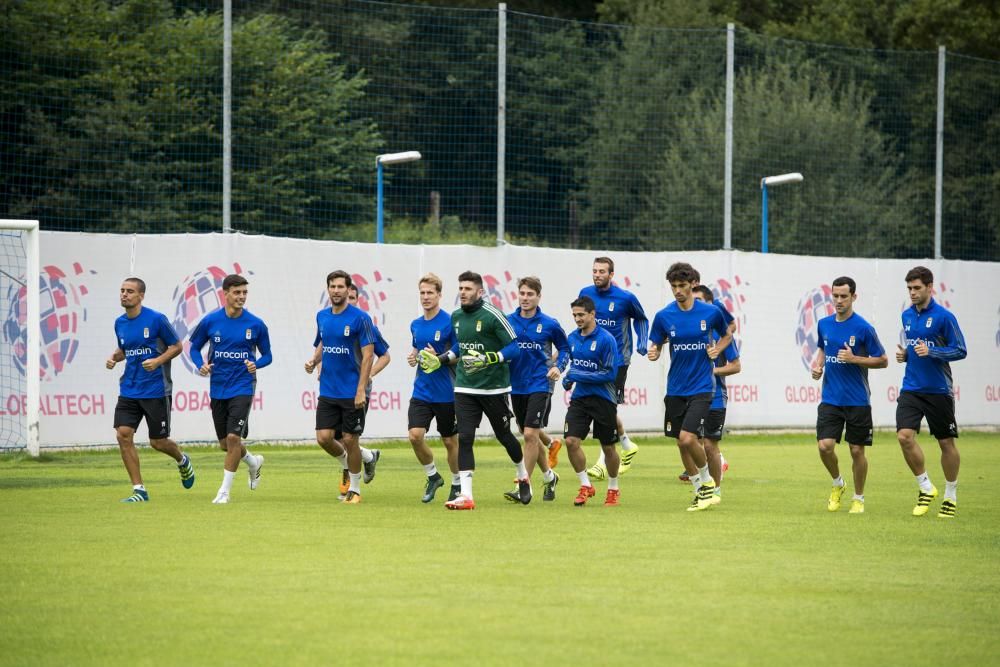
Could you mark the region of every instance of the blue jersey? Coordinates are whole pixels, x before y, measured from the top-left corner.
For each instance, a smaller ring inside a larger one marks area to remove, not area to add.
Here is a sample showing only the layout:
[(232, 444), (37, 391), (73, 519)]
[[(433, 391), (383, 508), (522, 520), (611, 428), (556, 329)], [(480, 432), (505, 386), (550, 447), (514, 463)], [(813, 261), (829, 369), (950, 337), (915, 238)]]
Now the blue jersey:
[(604, 290), (598, 290), (596, 286), (592, 285), (581, 289), (579, 296), (586, 296), (594, 300), (596, 317), (598, 325), (612, 333), (617, 343), (617, 365), (629, 365), (633, 349), (631, 326), (635, 332), (635, 345), (640, 355), (646, 355), (649, 326), (648, 320), (637, 298), (630, 292), (614, 285)]
[[(457, 343), (449, 314), (441, 311), (430, 320), (420, 317), (411, 322), (410, 329), (412, 347), (418, 352), (430, 345), (436, 353), (440, 355), (452, 349)], [(424, 373), (418, 365), (416, 369), (412, 398), (429, 403), (452, 403), (454, 399), (455, 367), (445, 365), (431, 373)]]
[(114, 326), (118, 348), (122, 350), (125, 356), (125, 364), (124, 371), (120, 379), (120, 397), (137, 399), (161, 398), (172, 394), (172, 386), (169, 361), (149, 373), (142, 368), (142, 362), (159, 356), (168, 347), (177, 343), (179, 339), (174, 329), (163, 314), (142, 306), (139, 313), (134, 319), (124, 315), (116, 319)]
[(838, 360), (838, 352), (847, 344), (855, 355), (863, 357), (882, 357), (885, 351), (873, 326), (854, 312), (850, 317), (843, 321), (837, 321), (836, 315), (827, 316), (818, 322), (817, 336), (819, 349), (823, 350), (825, 359), (823, 379), (822, 402), (836, 406), (870, 406), (870, 388), (868, 382), (868, 368)]
[[(373, 324), (373, 328), (375, 339), (373, 346), (373, 353), (376, 358), (380, 358), (389, 353), (389, 343), (385, 340), (377, 326)], [(370, 396), (373, 385), (373, 381), (370, 377), (365, 389), (366, 397), (366, 401)]]
[[(728, 393), (724, 376), (715, 376), (716, 384), (716, 388), (710, 408), (711, 410), (726, 409), (728, 401)], [(715, 366), (720, 368), (733, 361), (739, 358), (739, 353), (735, 341), (733, 341), (723, 351), (715, 361)]]
[[(539, 307), (532, 318), (524, 318), (519, 309), (508, 315), (508, 319), (516, 334), (521, 353), (510, 362), (512, 394), (551, 393), (554, 388), (554, 382), (547, 378), (548, 369), (554, 365), (561, 370), (565, 368), (569, 355), (569, 349), (566, 334), (558, 322), (553, 318), (544, 314)], [(558, 357), (553, 365), (552, 356), (553, 345), (558, 352)]]
[(727, 326), (719, 309), (713, 305), (695, 300), (690, 310), (682, 310), (675, 301), (655, 314), (649, 342), (661, 346), (667, 340), (670, 360), (666, 390), (667, 396), (689, 396), (707, 393), (714, 394), (716, 387), (715, 377), (713, 373), (714, 363), (707, 355), (707, 349), (713, 341), (727, 334)]
[(585, 336), (577, 329), (570, 334), (568, 338), (570, 364), (564, 382), (570, 381), (575, 383), (572, 395), (573, 399), (588, 396), (596, 396), (617, 405), (617, 391), (615, 382), (619, 365), (617, 359), (618, 344), (613, 335), (598, 325), (590, 334)]
[(361, 374), (362, 348), (368, 345), (374, 345), (377, 338), (374, 325), (370, 317), (362, 310), (349, 303), (341, 313), (334, 313), (331, 308), (325, 308), (316, 314), (317, 330), (317, 339), (322, 348), (320, 379), (320, 396), (329, 399), (353, 400), (356, 395)]
[[(953, 395), (953, 382), (949, 362), (964, 359), (967, 355), (966, 343), (955, 316), (932, 298), (926, 309), (918, 312), (915, 305), (902, 312), (902, 322), (906, 353), (906, 367), (901, 390), (921, 393)], [(913, 351), (913, 347), (922, 341), (929, 347), (929, 355), (921, 358)]]
[[(256, 376), (247, 370), (246, 361), (254, 361), (258, 369), (266, 367), (272, 360), (268, 330), (263, 321), (245, 309), (235, 318), (228, 317), (225, 308), (220, 308), (204, 317), (190, 336), (190, 356), (196, 368), (200, 368), (205, 363), (200, 352), (206, 342), (210, 343), (208, 359), (213, 366), (210, 376), (210, 396), (214, 399), (228, 399), (237, 396), (254, 395)], [(260, 358), (255, 356), (259, 350)]]

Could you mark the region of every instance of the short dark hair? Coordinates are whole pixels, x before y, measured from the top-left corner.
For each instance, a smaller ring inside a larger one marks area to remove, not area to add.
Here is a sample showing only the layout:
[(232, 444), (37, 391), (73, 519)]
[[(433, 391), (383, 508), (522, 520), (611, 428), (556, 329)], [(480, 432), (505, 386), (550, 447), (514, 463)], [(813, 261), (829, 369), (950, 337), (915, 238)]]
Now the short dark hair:
[(598, 256), (593, 261), (594, 264), (604, 264), (608, 265), (609, 269), (609, 273), (614, 273), (614, 263), (612, 259), (608, 257), (604, 256)]
[(856, 285), (855, 281), (851, 278), (846, 276), (841, 276), (833, 280), (831, 286), (834, 287), (843, 286), (845, 285), (849, 287), (850, 294), (855, 294), (856, 290)]
[(580, 296), (571, 303), (571, 308), (583, 308), (587, 312), (595, 312), (595, 305), (593, 300), (589, 297), (585, 296)]
[(483, 280), (481, 274), (468, 270), (461, 273), (458, 277), (458, 282), (474, 282), (481, 290), (483, 287)]
[(222, 287), (223, 291), (227, 291), (234, 287), (248, 285), (248, 280), (244, 277), (238, 274), (230, 274), (225, 277), (222, 283)]
[(920, 280), (923, 284), (928, 285), (934, 282), (933, 274), (931, 270), (923, 266), (917, 266), (912, 269), (906, 274), (905, 281), (906, 283), (916, 280)]
[(146, 286), (145, 282), (141, 279), (137, 277), (129, 277), (122, 282), (130, 282), (136, 284), (138, 293), (144, 294), (146, 290)]
[(527, 276), (521, 278), (518, 282), (518, 289), (526, 285), (530, 289), (536, 292), (536, 294), (541, 295), (542, 287), (540, 279), (535, 276)]
[(671, 265), (666, 273), (666, 279), (669, 283), (680, 282), (684, 282), (695, 283), (699, 282), (700, 274), (688, 263), (682, 262), (678, 262)]
[(329, 273), (326, 280), (328, 286), (335, 280), (339, 278), (344, 278), (346, 287), (351, 287), (353, 283), (351, 276), (349, 273), (343, 270), (336, 270)]
[(714, 296), (710, 288), (704, 285), (699, 285), (694, 286), (693, 291), (701, 294), (704, 298), (707, 303), (714, 303)]

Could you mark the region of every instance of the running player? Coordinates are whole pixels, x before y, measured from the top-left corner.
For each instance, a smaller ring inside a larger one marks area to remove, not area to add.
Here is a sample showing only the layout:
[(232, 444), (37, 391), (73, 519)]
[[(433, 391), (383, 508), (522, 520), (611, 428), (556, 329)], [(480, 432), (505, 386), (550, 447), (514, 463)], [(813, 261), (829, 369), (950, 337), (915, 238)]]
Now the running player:
[(885, 368), (888, 364), (887, 356), (873, 326), (853, 311), (853, 306), (857, 298), (855, 281), (846, 275), (834, 279), (831, 288), (835, 313), (818, 321), (817, 334), (819, 353), (812, 369), (813, 379), (823, 379), (822, 400), (818, 407), (816, 432), (820, 458), (833, 480), (827, 508), (831, 513), (839, 510), (846, 485), (840, 473), (835, 447), (844, 434), (850, 448), (855, 491), (849, 514), (864, 513), (864, 491), (868, 468), (865, 448), (873, 444), (873, 425), (867, 369)]
[[(636, 351), (641, 355), (646, 356), (649, 324), (641, 305), (634, 294), (613, 284), (614, 261), (607, 257), (596, 257), (593, 263), (592, 270), (593, 285), (582, 288), (579, 295), (589, 297), (595, 304), (597, 325), (606, 329), (615, 337), (618, 347), (616, 387), (618, 404), (624, 404), (626, 382), (633, 348), (631, 327), (634, 331)], [(620, 414), (617, 418), (617, 431), (622, 447), (620, 474), (627, 472), (638, 452), (638, 447), (627, 435)], [(595, 480), (604, 479), (607, 475), (605, 455), (602, 450), (597, 461), (588, 471), (588, 475)]]
[(185, 489), (191, 488), (196, 480), (190, 458), (169, 438), (172, 384), (170, 373), (170, 361), (182, 351), (182, 345), (174, 329), (163, 314), (143, 306), (146, 286), (143, 280), (131, 276), (123, 282), (120, 289), (120, 303), (126, 312), (115, 321), (114, 327), (118, 346), (106, 362), (106, 368), (112, 370), (119, 361), (125, 361), (125, 368), (120, 380), (120, 392), (114, 415), (114, 426), (122, 460), (133, 486), (133, 492), (121, 502), (144, 502), (150, 499), (141, 476), (139, 458), (134, 443), (135, 432), (142, 419), (146, 420), (151, 447), (171, 457), (177, 462), (182, 484)]
[(953, 314), (933, 299), (933, 272), (919, 265), (908, 272), (905, 279), (912, 307), (901, 313), (905, 346), (897, 346), (896, 358), (898, 363), (907, 363), (896, 411), (897, 436), (906, 463), (916, 477), (919, 488), (917, 504), (913, 510), (914, 517), (928, 513), (930, 503), (938, 494), (926, 471), (924, 455), (916, 439), (922, 418), (926, 418), (931, 435), (937, 439), (941, 450), (941, 463), (946, 483), (945, 496), (938, 514), (938, 518), (953, 518), (957, 511), (957, 489), (960, 457), (956, 442), (959, 434), (955, 417), (953, 383), (949, 362), (963, 359), (968, 355), (964, 337)]
[[(248, 281), (242, 275), (232, 274), (225, 277), (222, 286), (226, 305), (205, 316), (195, 329), (190, 338), (190, 357), (200, 376), (210, 376), (210, 392), (213, 421), (220, 446), (226, 452), (223, 481), (213, 503), (228, 504), (233, 480), (241, 459), (248, 467), (250, 490), (258, 488), (264, 457), (251, 454), (242, 443), (248, 433), (249, 417), (256, 386), (256, 372), (272, 362), (268, 329), (263, 321), (245, 309), (248, 292)], [(209, 362), (204, 361), (200, 350), (209, 342)]]

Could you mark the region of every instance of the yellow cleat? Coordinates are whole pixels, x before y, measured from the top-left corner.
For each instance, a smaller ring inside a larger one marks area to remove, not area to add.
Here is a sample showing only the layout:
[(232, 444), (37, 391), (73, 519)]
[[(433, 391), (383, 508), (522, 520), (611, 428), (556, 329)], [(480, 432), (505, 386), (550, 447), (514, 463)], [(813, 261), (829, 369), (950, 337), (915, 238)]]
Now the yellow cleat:
[(846, 489), (846, 485), (841, 486), (833, 486), (830, 493), (828, 504), (828, 511), (835, 512), (841, 508), (841, 499)]
[(718, 503), (713, 501), (715, 497), (715, 493), (716, 486), (713, 480), (702, 484), (696, 493), (694, 502), (687, 509), (687, 511), (702, 511)]
[(590, 479), (596, 481), (600, 481), (607, 478), (607, 469), (604, 463), (597, 463), (586, 470), (587, 474)]
[(938, 490), (932, 486), (931, 491), (927, 493), (920, 491), (918, 494), (918, 498), (917, 503), (912, 512), (913, 516), (923, 516), (927, 514), (929, 510), (929, 504), (938, 494)]
[(629, 450), (622, 450), (620, 456), (619, 476), (625, 474), (630, 468), (639, 450), (638, 446), (633, 446), (633, 448)]
[(865, 510), (864, 501), (857, 499), (853, 499), (849, 512), (849, 514), (863, 514)]
[(957, 510), (957, 504), (956, 502), (946, 498), (942, 503), (938, 514), (938, 518), (947, 518), (945, 519), (955, 518)]

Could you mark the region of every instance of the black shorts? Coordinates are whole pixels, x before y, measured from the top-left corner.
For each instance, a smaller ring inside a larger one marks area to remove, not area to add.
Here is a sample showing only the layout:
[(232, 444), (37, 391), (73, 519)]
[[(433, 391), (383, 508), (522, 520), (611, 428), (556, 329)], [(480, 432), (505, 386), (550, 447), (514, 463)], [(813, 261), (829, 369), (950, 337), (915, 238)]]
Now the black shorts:
[(704, 424), (704, 433), (703, 437), (715, 441), (721, 441), (723, 438), (726, 413), (725, 407), (720, 409), (710, 409)]
[(945, 394), (929, 394), (906, 391), (899, 394), (896, 412), (896, 430), (911, 429), (920, 433), (921, 418), (926, 418), (930, 433), (937, 439), (957, 438), (959, 434), (956, 421), (954, 400), (952, 396)]
[(604, 446), (613, 445), (619, 441), (617, 430), (617, 405), (596, 396), (586, 396), (578, 398), (572, 398), (568, 410), (564, 427), (564, 437), (572, 437), (586, 440), (592, 422), (594, 437)]
[(143, 399), (128, 398), (119, 396), (114, 413), (114, 428), (124, 426), (137, 430), (141, 420), (145, 418), (149, 433), (149, 438), (155, 440), (168, 438), (170, 434), (171, 396), (167, 396), (159, 398)]
[(712, 392), (688, 396), (665, 396), (664, 401), (665, 406), (664, 427), (664, 432), (667, 437), (678, 438), (682, 430), (695, 434), (700, 438), (705, 436), (705, 425), (713, 398)]
[(321, 396), (318, 401), (316, 411), (316, 430), (335, 430), (334, 437), (338, 439), (343, 437), (344, 432), (360, 435), (364, 430), (366, 413), (365, 409), (355, 407), (354, 399), (333, 399)]
[(541, 429), (547, 426), (551, 408), (551, 395), (547, 392), (539, 392), (530, 394), (511, 394), (514, 417), (521, 432), (526, 428)]
[(629, 368), (628, 364), (618, 366), (615, 384), (617, 395), (617, 400), (618, 404), (624, 404), (625, 400), (625, 390), (627, 377)]
[(428, 431), (432, 420), (436, 421), (438, 433), (443, 437), (449, 437), (457, 433), (457, 421), (454, 402), (442, 403), (431, 403), (411, 398), (408, 409), (408, 429), (418, 428)]
[(871, 406), (836, 406), (821, 402), (817, 411), (816, 440), (834, 439), (839, 444), (843, 433), (847, 442), (852, 445), (872, 446), (873, 437), (873, 426)]
[(211, 408), (216, 435), (219, 440), (223, 440), (230, 434), (239, 435), (242, 439), (248, 436), (249, 418), (253, 400), (253, 395), (243, 395), (225, 399), (211, 399)]
[(481, 422), (482, 416), (485, 414), (493, 429), (494, 433), (498, 438), (504, 432), (510, 432), (510, 420), (512, 416), (508, 400), (508, 394), (477, 394), (455, 393), (455, 407), (458, 429), (460, 433), (470, 434), (474, 435)]

